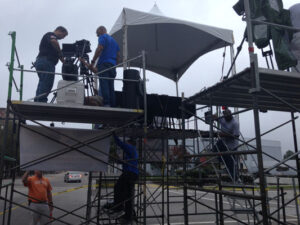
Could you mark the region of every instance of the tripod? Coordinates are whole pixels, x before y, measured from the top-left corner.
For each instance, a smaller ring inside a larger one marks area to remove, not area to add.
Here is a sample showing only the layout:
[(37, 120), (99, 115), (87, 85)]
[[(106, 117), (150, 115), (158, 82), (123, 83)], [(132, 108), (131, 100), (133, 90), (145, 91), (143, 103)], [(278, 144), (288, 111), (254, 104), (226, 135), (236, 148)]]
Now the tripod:
[[(94, 78), (90, 75), (92, 75), (90, 71), (88, 69), (84, 63), (80, 62), (79, 66), (80, 70), (80, 75), (84, 75), (86, 76), (84, 80), (83, 80), (86, 91), (86, 95), (84, 95), (88, 97), (91, 96), (95, 96), (96, 94), (95, 88), (93, 84), (94, 82)], [(82, 58), (88, 63), (89, 63), (89, 57), (86, 53)]]

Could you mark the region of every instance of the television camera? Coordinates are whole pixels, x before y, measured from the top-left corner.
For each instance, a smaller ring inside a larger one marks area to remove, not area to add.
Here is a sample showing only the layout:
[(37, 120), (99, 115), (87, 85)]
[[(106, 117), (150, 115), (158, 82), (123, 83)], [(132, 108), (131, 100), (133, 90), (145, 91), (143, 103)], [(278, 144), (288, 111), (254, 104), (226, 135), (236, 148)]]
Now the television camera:
[[(88, 41), (83, 39), (72, 44), (63, 44), (62, 46), (62, 50), (64, 61), (62, 68), (62, 72), (63, 74), (67, 74), (78, 75), (78, 69), (80, 69), (80, 75), (89, 75), (89, 71), (88, 70), (78, 59), (79, 57), (85, 59), (88, 63), (89, 61), (89, 57), (87, 53), (91, 53), (90, 42)], [(75, 76), (62, 75), (63, 79), (63, 80), (72, 81), (77, 81), (79, 77)], [(79, 66), (77, 65), (78, 63), (79, 61)]]

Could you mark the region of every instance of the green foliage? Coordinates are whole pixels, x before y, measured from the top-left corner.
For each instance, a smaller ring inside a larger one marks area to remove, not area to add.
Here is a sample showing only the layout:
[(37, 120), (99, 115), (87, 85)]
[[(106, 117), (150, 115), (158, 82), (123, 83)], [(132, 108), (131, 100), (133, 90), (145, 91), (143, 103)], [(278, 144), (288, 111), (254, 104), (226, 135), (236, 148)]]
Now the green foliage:
[[(206, 178), (210, 175), (214, 174), (213, 171), (214, 170), (210, 167), (203, 167), (205, 168), (201, 168), (199, 172), (199, 169), (195, 169), (189, 170), (186, 172), (186, 176), (192, 178), (197, 178), (201, 177), (202, 178)], [(178, 176), (183, 176), (183, 170), (176, 170), (177, 177)]]
[(112, 139), (110, 143), (109, 157), (109, 161), (110, 163), (118, 161), (115, 159), (119, 159), (119, 157), (117, 151), (117, 147), (114, 141)]
[[(290, 150), (286, 151), (286, 153), (284, 155), (284, 159), (286, 159), (290, 157), (290, 156), (294, 154), (294, 152)], [(291, 158), (294, 159), (295, 159), (295, 157)]]
[(16, 129), (17, 123), (15, 127), (14, 128), (13, 123), (14, 122), (10, 121), (9, 122), (7, 129), (6, 147), (4, 150), (4, 137), (5, 133), (4, 120), (3, 123), (0, 124), (3, 125), (3, 129), (0, 130), (0, 148), (1, 154), (3, 151), (5, 155), (10, 157), (13, 158), (18, 158), (19, 154), (19, 148), (16, 146), (17, 142), (17, 127)]

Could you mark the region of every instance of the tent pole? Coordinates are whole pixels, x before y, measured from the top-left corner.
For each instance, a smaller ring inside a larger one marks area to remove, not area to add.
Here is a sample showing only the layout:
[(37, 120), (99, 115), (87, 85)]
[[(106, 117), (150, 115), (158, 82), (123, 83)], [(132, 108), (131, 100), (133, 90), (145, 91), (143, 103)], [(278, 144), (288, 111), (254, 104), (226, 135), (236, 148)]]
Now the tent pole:
[[(176, 82), (175, 80), (176, 88), (176, 96), (179, 97), (179, 93), (178, 82), (178, 74), (176, 74)], [(183, 121), (179, 120), (178, 121), (179, 129), (181, 129), (181, 122)]]
[(127, 63), (126, 63), (128, 59), (128, 34), (127, 36), (128, 27), (126, 23), (127, 23), (126, 20), (126, 14), (124, 9), (123, 12), (123, 28), (122, 26), (123, 32), (123, 44), (122, 42), (123, 46), (123, 69), (126, 70), (127, 68)]
[[(147, 131), (147, 99), (146, 80), (146, 53), (143, 49), (142, 52), (143, 78), (144, 98), (144, 121), (143, 125), (144, 133), (144, 138), (142, 147), (143, 157), (143, 168), (145, 172), (146, 170), (146, 160), (147, 152), (146, 154), (147, 147), (146, 149)], [(143, 177), (143, 224), (146, 225), (147, 221), (147, 178), (145, 174)]]
[[(236, 65), (234, 59), (234, 54), (235, 56), (233, 45), (232, 43), (230, 46), (230, 53), (231, 63), (233, 63), (232, 71), (232, 75), (233, 77), (236, 73)], [(236, 113), (235, 118), (238, 122), (239, 124), (239, 114), (237, 114)], [(235, 113), (239, 111), (238, 108), (235, 107), (234, 110)]]
[(235, 75), (236, 73), (236, 65), (234, 59), (234, 54), (235, 56), (233, 45), (232, 43), (230, 46), (230, 51), (231, 63), (234, 63), (232, 69), (232, 75)]
[(177, 79), (175, 83), (176, 85), (176, 96), (179, 97), (178, 83), (178, 81)]

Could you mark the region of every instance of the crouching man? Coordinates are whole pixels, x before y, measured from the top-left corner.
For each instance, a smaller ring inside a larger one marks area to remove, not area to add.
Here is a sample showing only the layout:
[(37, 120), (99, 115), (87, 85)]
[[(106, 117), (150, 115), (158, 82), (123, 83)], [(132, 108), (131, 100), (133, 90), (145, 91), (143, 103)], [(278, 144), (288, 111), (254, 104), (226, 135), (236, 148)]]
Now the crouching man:
[(136, 148), (136, 144), (135, 140), (131, 139), (127, 140), (127, 142), (122, 142), (114, 133), (113, 135), (116, 143), (124, 152), (124, 156), (122, 173), (114, 187), (114, 202), (110, 204), (105, 205), (104, 209), (108, 210), (112, 214), (120, 214), (118, 219), (121, 224), (129, 224), (135, 219), (134, 204), (133, 206), (134, 201), (134, 197), (135, 189), (134, 191), (135, 182), (137, 181), (139, 172), (138, 167), (138, 153)]

